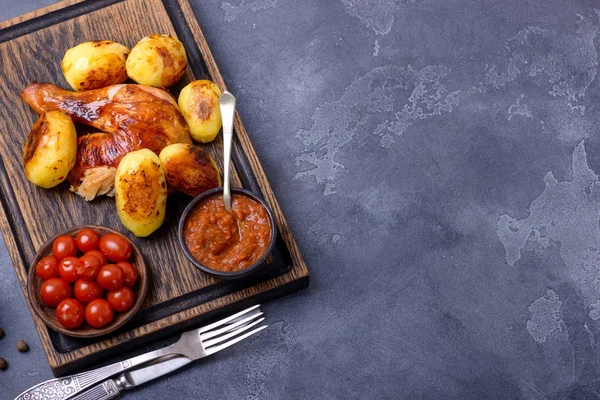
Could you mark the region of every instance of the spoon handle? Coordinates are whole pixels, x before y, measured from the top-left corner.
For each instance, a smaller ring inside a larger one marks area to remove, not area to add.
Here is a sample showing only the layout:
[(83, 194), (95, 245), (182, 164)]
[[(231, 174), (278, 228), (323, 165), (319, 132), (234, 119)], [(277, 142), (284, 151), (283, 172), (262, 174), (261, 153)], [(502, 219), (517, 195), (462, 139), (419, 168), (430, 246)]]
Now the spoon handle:
[(230, 168), (231, 152), (233, 132), (233, 123), (236, 100), (234, 96), (226, 90), (219, 98), (219, 102), (222, 120), (224, 151), (223, 192), (223, 197), (226, 210), (231, 211), (230, 177)]

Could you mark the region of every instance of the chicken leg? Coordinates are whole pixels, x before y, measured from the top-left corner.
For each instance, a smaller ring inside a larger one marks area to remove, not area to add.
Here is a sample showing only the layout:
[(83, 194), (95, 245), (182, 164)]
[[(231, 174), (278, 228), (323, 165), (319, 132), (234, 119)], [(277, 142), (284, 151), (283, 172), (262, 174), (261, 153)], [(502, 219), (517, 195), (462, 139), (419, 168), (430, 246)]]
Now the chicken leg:
[(64, 90), (52, 84), (34, 82), (21, 92), (22, 99), (35, 111), (40, 114), (46, 111), (57, 110), (65, 112), (76, 122), (87, 124), (103, 132), (80, 136), (78, 140), (77, 162), (68, 177), (72, 190), (89, 201), (98, 195), (112, 193), (116, 169), (122, 157), (129, 152), (143, 148), (147, 148), (158, 154), (166, 146), (176, 143), (191, 143), (188, 127), (174, 100), (168, 92), (157, 88), (132, 84), (119, 84), (100, 89), (78, 92)]

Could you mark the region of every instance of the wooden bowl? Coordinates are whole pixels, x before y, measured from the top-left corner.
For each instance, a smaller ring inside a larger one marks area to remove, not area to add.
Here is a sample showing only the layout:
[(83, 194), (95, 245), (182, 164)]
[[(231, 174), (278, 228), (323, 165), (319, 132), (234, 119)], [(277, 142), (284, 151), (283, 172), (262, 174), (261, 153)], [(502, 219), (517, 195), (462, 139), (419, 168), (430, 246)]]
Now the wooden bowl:
[(148, 289), (148, 271), (142, 254), (136, 245), (130, 242), (133, 249), (132, 255), (129, 261), (137, 270), (139, 275), (137, 284), (132, 288), (135, 295), (134, 303), (130, 309), (124, 313), (115, 312), (113, 321), (108, 325), (102, 328), (94, 328), (84, 323), (78, 329), (66, 329), (57, 320), (55, 314), (55, 308), (46, 306), (41, 300), (40, 290), (43, 282), (35, 273), (35, 267), (41, 258), (51, 254), (52, 250), (52, 244), (56, 238), (62, 235), (76, 236), (82, 230), (88, 228), (93, 230), (101, 237), (110, 233), (116, 233), (124, 236), (119, 232), (106, 227), (90, 225), (91, 226), (77, 226), (64, 231), (54, 236), (41, 246), (29, 268), (28, 275), (28, 293), (34, 310), (39, 317), (52, 329), (66, 335), (81, 338), (91, 338), (105, 335), (119, 328), (132, 318), (135, 313), (139, 310), (143, 303)]

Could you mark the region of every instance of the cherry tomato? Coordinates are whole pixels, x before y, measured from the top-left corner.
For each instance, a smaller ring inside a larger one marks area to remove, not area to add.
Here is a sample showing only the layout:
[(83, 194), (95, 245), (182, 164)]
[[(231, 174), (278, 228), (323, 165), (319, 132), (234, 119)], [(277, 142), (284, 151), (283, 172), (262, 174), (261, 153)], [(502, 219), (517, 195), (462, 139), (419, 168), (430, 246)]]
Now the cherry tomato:
[(108, 260), (104, 254), (98, 250), (93, 250), (83, 254), (86, 255), (93, 255), (97, 257), (101, 260), (101, 265), (106, 265), (108, 262)]
[(97, 282), (93, 281), (88, 281), (80, 279), (75, 282), (74, 287), (74, 295), (77, 300), (84, 304), (88, 304), (92, 301), (103, 297), (104, 291)]
[(102, 266), (101, 261), (98, 257), (94, 255), (90, 255), (86, 254), (79, 258), (77, 268), (77, 272), (80, 278), (86, 280), (90, 281), (94, 281), (98, 276), (98, 274)]
[(110, 291), (107, 296), (107, 300), (116, 311), (120, 312), (124, 312), (131, 308), (133, 304), (135, 296), (131, 288), (124, 286), (121, 289)]
[(136, 284), (138, 278), (138, 274), (137, 270), (131, 263), (123, 261), (116, 264), (123, 272), (124, 276), (124, 285), (132, 287)]
[(76, 256), (77, 250), (75, 239), (70, 236), (64, 235), (59, 237), (53, 242), (52, 251), (53, 255), (59, 260), (69, 256)]
[(102, 267), (98, 275), (97, 280), (98, 284), (103, 288), (109, 290), (115, 290), (119, 289), (123, 286), (124, 280), (124, 274), (122, 270), (117, 265), (109, 264)]
[(101, 252), (107, 257), (109, 261), (117, 262), (122, 261), (127, 261), (132, 253), (132, 247), (129, 241), (123, 236), (119, 234), (107, 234), (100, 239), (99, 247)]
[(58, 270), (60, 277), (68, 282), (72, 283), (76, 281), (79, 277), (77, 270), (78, 265), (78, 261), (77, 257), (69, 256), (61, 260), (59, 266)]
[(87, 323), (93, 327), (98, 328), (104, 327), (108, 324), (113, 320), (114, 314), (113, 309), (109, 302), (103, 299), (96, 299), (91, 302), (86, 306), (85, 311), (85, 318)]
[(91, 229), (87, 228), (77, 234), (75, 239), (77, 248), (83, 253), (84, 253), (98, 249), (100, 238), (98, 234)]
[(41, 287), (41, 297), (43, 302), (47, 305), (51, 307), (55, 307), (63, 300), (67, 298), (71, 297), (72, 293), (71, 287), (68, 282), (63, 279), (59, 278), (51, 278), (43, 283)]
[(59, 262), (57, 258), (53, 256), (46, 256), (41, 259), (36, 265), (36, 275), (41, 279), (45, 281), (52, 278), (57, 278), (59, 275)]
[(59, 303), (56, 309), (56, 317), (60, 324), (64, 327), (68, 329), (74, 329), (79, 327), (83, 322), (85, 318), (85, 311), (83, 306), (80, 302), (76, 300), (71, 298), (67, 298)]

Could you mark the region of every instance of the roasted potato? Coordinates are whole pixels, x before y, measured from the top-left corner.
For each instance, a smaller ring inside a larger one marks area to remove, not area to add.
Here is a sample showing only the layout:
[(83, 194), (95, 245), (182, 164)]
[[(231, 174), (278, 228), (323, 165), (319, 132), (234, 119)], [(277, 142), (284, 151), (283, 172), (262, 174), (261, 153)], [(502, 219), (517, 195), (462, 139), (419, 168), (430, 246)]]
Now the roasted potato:
[(25, 145), (23, 156), (23, 162), (26, 178), (34, 184), (44, 188), (51, 188), (64, 181), (71, 168), (75, 165), (77, 152), (77, 136), (74, 124), (69, 116), (59, 111), (48, 111), (40, 116), (32, 128)]
[(190, 144), (178, 143), (167, 146), (163, 149), (159, 156), (162, 165), (166, 173), (166, 179), (169, 187), (177, 190), (190, 196), (194, 197), (207, 190), (221, 186), (221, 182), (218, 169), (214, 161), (210, 155), (199, 147)]
[(195, 141), (205, 143), (212, 141), (218, 133), (222, 124), (220, 108), (218, 102), (221, 92), (218, 86), (209, 80), (198, 80), (192, 82), (182, 89), (178, 99), (178, 103), (180, 110), (189, 126), (191, 136)]
[(165, 217), (167, 193), (165, 174), (158, 156), (149, 149), (141, 149), (127, 154), (122, 158), (117, 169), (115, 179), (115, 196), (117, 211), (123, 225), (135, 235), (139, 237), (147, 237), (161, 226)]
[(73, 89), (77, 91), (87, 90), (101, 88), (111, 85), (125, 82), (128, 78), (126, 67), (126, 60), (130, 52), (129, 48), (116, 42), (108, 40), (102, 40), (82, 43), (68, 50), (65, 54), (61, 64), (62, 70), (66, 80)]
[(126, 63), (127, 74), (131, 79), (140, 84), (159, 87), (165, 87), (173, 85), (183, 76), (188, 64), (185, 50), (181, 42), (172, 36), (166, 35), (153, 34), (143, 38), (133, 47)]

